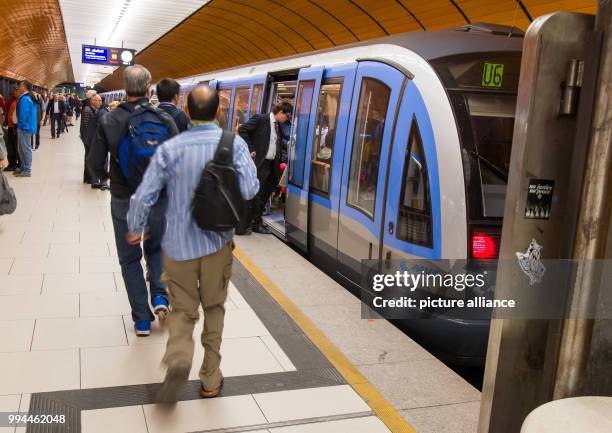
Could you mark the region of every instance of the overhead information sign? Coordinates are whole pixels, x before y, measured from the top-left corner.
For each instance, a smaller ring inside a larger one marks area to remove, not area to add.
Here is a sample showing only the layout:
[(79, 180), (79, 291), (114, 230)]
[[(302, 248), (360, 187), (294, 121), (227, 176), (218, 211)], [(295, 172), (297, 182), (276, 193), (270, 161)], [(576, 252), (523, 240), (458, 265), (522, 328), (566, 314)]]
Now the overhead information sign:
[(112, 66), (130, 66), (134, 64), (134, 59), (136, 51), (132, 49), (122, 48), (104, 47), (100, 46), (82, 45), (82, 63)]

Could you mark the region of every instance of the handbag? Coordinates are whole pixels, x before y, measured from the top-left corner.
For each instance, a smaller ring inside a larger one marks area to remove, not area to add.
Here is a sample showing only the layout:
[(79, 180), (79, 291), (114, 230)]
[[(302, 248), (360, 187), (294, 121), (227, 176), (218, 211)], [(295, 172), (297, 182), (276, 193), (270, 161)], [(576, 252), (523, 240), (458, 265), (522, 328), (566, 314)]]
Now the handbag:
[(0, 215), (6, 215), (11, 214), (15, 211), (17, 204), (17, 200), (15, 194), (13, 190), (10, 186), (7, 179), (4, 175), (0, 169)]

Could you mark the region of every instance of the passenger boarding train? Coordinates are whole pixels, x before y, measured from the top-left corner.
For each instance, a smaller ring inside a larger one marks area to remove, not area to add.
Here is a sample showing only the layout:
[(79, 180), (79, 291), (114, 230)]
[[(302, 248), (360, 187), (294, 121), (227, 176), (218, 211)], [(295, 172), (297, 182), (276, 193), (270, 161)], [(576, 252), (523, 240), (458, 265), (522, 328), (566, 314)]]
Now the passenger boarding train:
[[(267, 112), (278, 99), (289, 99), (294, 105), (289, 151), (286, 205), (269, 216), (269, 226), (290, 243), (305, 253), (313, 262), (353, 291), (359, 291), (362, 259), (442, 258), (457, 259), (488, 259), (497, 258), (509, 165), (522, 45), (522, 32), (498, 26), (468, 26), (448, 31), (411, 33), (180, 79), (182, 104), (188, 91), (201, 82), (217, 88), (221, 98), (220, 126), (234, 130), (253, 113)], [(448, 311), (425, 319), (403, 324), (415, 338), (455, 360), (480, 363), (485, 357), (489, 323), (485, 320), (470, 320)], [(109, 92), (106, 99), (123, 99), (123, 92)]]

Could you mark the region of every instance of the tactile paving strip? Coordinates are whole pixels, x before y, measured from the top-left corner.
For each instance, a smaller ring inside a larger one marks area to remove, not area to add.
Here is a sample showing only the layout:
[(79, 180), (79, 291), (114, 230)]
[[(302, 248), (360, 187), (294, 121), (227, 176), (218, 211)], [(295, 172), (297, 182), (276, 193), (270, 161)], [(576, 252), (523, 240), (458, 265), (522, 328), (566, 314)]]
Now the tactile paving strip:
[[(332, 386), (346, 383), (344, 379), (284, 311), (238, 261), (234, 259), (232, 281), (240, 293), (245, 299), (294, 365), (298, 371), (231, 377), (225, 378), (222, 396), (228, 396)], [(159, 384), (136, 385), (39, 393), (32, 394), (29, 411), (30, 414), (62, 414), (66, 416), (66, 424), (29, 424), (26, 429), (27, 433), (81, 433), (81, 411), (108, 408), (150, 404), (154, 403)], [(180, 401), (200, 399), (200, 380), (189, 381), (179, 398)]]

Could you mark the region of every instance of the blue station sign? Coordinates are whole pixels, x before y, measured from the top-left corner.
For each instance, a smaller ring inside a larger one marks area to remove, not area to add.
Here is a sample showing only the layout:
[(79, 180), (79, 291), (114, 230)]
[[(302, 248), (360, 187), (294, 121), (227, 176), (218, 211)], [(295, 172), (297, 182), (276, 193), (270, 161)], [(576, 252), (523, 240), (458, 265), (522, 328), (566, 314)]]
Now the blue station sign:
[(101, 46), (83, 45), (82, 48), (82, 63), (103, 65), (112, 66), (130, 66), (134, 64), (134, 59), (136, 51), (132, 49), (122, 48), (105, 47)]

